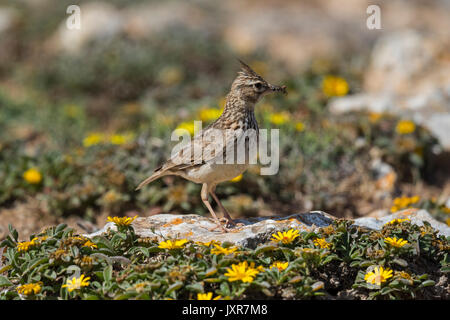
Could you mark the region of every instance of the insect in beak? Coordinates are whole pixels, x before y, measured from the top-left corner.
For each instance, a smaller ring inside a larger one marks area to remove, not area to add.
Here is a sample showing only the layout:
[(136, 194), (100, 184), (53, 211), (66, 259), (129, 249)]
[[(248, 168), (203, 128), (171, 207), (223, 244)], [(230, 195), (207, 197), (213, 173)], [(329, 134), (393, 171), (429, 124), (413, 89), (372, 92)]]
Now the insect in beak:
[(279, 86), (269, 85), (270, 90), (274, 91), (275, 92), (280, 92), (286, 95), (287, 94), (286, 87), (287, 86)]

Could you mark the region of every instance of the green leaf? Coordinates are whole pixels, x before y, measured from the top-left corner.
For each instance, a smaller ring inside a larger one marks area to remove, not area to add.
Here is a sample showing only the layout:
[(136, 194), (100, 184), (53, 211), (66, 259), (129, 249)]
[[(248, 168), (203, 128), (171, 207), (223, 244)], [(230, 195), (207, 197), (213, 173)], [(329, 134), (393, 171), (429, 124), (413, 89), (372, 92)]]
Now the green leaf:
[(135, 254), (137, 252), (141, 252), (145, 257), (149, 257), (150, 256), (148, 248), (144, 247), (136, 247), (132, 248), (129, 252), (131, 254)]
[(431, 280), (427, 280), (423, 282), (422, 281), (421, 287), (423, 287), (434, 286), (436, 284), (435, 281)]
[(113, 266), (109, 265), (104, 269), (103, 274), (103, 278), (105, 282), (110, 282), (112, 278), (112, 267)]
[(51, 280), (55, 280), (57, 276), (57, 274), (55, 270), (47, 269), (43, 272), (43, 274), (44, 276)]
[(149, 253), (154, 253), (164, 251), (164, 249), (162, 249), (157, 246), (153, 246), (148, 248), (147, 249)]
[(264, 245), (257, 247), (254, 253), (256, 254), (254, 255), (258, 255), (267, 251), (273, 251), (277, 249), (279, 247), (269, 244), (268, 245)]
[(374, 264), (372, 261), (364, 260), (366, 261), (362, 261), (360, 264), (361, 269), (362, 268), (366, 268)]
[(124, 294), (119, 295), (115, 297), (114, 296), (114, 300), (127, 300), (135, 295), (132, 293), (126, 293)]
[(422, 275), (417, 279), (421, 280), (425, 280), (428, 279), (428, 274), (424, 274)]
[(204, 292), (204, 288), (202, 283), (198, 282), (197, 283), (186, 285), (185, 288), (190, 291), (197, 292), (195, 293), (200, 293)]
[(111, 238), (111, 242), (114, 243), (120, 240), (126, 240), (126, 234), (119, 232), (117, 233)]
[(392, 261), (392, 262), (399, 265), (403, 267), (407, 267), (408, 265), (407, 261), (403, 259), (399, 258), (397, 258)]
[(13, 268), (13, 266), (11, 265), (7, 265), (3, 267), (0, 269), (0, 274), (5, 272)]
[(55, 232), (56, 233), (57, 233), (65, 229), (67, 226), (67, 225), (63, 223), (61, 224), (60, 224), (56, 227)]
[(349, 266), (353, 268), (353, 267), (357, 267), (360, 266), (360, 261), (355, 261), (351, 262)]
[(47, 257), (43, 258), (39, 258), (41, 257), (34, 259), (31, 262), (30, 260), (29, 266), (23, 273), (23, 275), (25, 275), (41, 264), (49, 261)]
[(220, 290), (222, 291), (223, 295), (227, 296), (231, 296), (231, 293), (230, 288), (227, 282), (222, 282), (220, 286)]
[(176, 282), (170, 286), (169, 287), (166, 292), (166, 294), (170, 294), (174, 291), (175, 291), (179, 289), (183, 286), (183, 282), (179, 281)]
[(389, 287), (393, 288), (397, 288), (401, 287), (401, 283), (397, 280), (395, 280), (389, 283)]
[(6, 277), (2, 276), (0, 276), (0, 287), (10, 286), (14, 284), (10, 282)]
[(439, 270), (443, 273), (449, 273), (450, 271), (450, 266), (444, 266), (446, 267), (443, 267)]
[(16, 243), (18, 240), (18, 234), (17, 230), (13, 228), (11, 224), (8, 224), (8, 228), (10, 233), (14, 239)]

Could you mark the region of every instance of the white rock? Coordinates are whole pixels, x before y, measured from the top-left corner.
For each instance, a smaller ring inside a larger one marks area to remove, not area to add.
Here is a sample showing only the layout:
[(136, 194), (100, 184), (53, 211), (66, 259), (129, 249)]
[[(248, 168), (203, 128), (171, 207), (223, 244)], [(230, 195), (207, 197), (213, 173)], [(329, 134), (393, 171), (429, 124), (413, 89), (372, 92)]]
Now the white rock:
[[(185, 238), (194, 241), (208, 242), (214, 240), (221, 242), (230, 242), (236, 245), (253, 248), (259, 244), (268, 241), (273, 233), (292, 228), (302, 231), (315, 231), (320, 227), (324, 227), (332, 223), (334, 217), (322, 211), (311, 211), (311, 212), (295, 214), (284, 217), (257, 217), (239, 221), (245, 226), (237, 227), (227, 233), (223, 232), (211, 218), (195, 215), (183, 215), (161, 214), (143, 218), (137, 218), (132, 224), (137, 235), (141, 237), (147, 237), (156, 238), (161, 241), (171, 238)], [(428, 221), (441, 234), (450, 236), (450, 228), (444, 224), (435, 220), (424, 210), (414, 212), (410, 210), (379, 218), (359, 218), (354, 220), (356, 225), (378, 230), (387, 222), (396, 218), (410, 218), (412, 223), (422, 225), (424, 221)], [(115, 223), (109, 222), (100, 230), (87, 236), (91, 237), (103, 234), (109, 229), (116, 229)]]
[(425, 210), (415, 210), (407, 209), (399, 212), (382, 217), (376, 218), (370, 217), (366, 217), (355, 219), (355, 225), (363, 226), (372, 229), (377, 230), (381, 230), (384, 224), (392, 220), (397, 219), (402, 219), (407, 218), (411, 220), (411, 223), (416, 224), (422, 227), (424, 220), (430, 223), (432, 227), (438, 231), (438, 234), (446, 236), (450, 236), (450, 227), (443, 223), (436, 220)]
[(0, 7), (0, 34), (7, 31), (12, 25), (17, 17), (17, 13), (15, 9), (6, 7)]
[(77, 53), (81, 50), (92, 40), (99, 39), (104, 40), (117, 34), (122, 30), (124, 21), (119, 11), (113, 6), (105, 2), (90, 2), (85, 4), (80, 5), (81, 27), (80, 29), (69, 29), (66, 24), (66, 18), (62, 21), (58, 29), (49, 41), (48, 46), (52, 51), (61, 51), (73, 54)]
[(350, 96), (334, 99), (329, 102), (329, 108), (331, 112), (340, 113), (357, 110), (367, 110), (380, 113), (385, 112), (396, 114), (406, 119), (412, 119), (417, 123), (426, 127), (437, 137), (445, 149), (450, 149), (450, 89), (450, 64), (447, 60), (439, 58), (448, 50), (445, 43), (438, 38), (428, 37), (423, 36), (411, 30), (408, 30), (387, 35), (379, 39), (373, 50), (369, 68), (364, 77), (364, 92)]

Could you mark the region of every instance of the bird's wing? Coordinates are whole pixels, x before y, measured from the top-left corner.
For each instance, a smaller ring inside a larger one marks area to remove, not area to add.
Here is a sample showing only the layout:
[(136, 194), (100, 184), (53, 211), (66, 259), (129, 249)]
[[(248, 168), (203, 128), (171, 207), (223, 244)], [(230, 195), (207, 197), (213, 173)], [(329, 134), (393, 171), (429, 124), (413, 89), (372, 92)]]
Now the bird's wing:
[[(233, 159), (237, 159), (237, 147), (245, 136), (244, 131), (240, 129), (234, 130), (224, 130), (208, 127), (198, 134), (188, 143), (184, 146), (162, 165), (159, 169), (164, 171), (171, 170), (181, 170), (203, 164), (208, 162), (225, 163), (227, 159), (227, 154), (234, 157)], [(230, 155), (230, 152), (234, 153)]]
[[(243, 131), (242, 129), (228, 130), (224, 130), (216, 129), (212, 127), (208, 127), (198, 134), (189, 142), (171, 156), (163, 165), (156, 169), (152, 175), (139, 184), (137, 190), (149, 183), (167, 174), (172, 174), (178, 171), (183, 170), (204, 164), (210, 162), (220, 164), (227, 163), (244, 163), (247, 159), (247, 151), (251, 145), (247, 143), (253, 138), (246, 139), (249, 131)], [(258, 138), (256, 134), (255, 140), (257, 144)], [(227, 156), (231, 158), (227, 160)], [(245, 158), (242, 158), (243, 153)]]

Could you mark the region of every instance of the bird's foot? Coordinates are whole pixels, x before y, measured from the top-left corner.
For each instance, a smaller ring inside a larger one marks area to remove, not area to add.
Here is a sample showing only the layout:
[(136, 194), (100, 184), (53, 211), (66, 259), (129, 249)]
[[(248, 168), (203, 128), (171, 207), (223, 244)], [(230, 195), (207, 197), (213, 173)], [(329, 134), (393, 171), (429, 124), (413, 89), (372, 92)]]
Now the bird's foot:
[(213, 231), (214, 231), (218, 229), (219, 227), (223, 232), (227, 233), (231, 231), (231, 230), (226, 224), (225, 226), (219, 221), (217, 221), (217, 226), (214, 227), (208, 230)]
[(226, 229), (227, 228), (230, 228), (241, 227), (245, 225), (246, 224), (236, 222), (232, 219), (228, 219), (224, 217), (222, 217), (221, 219), (220, 217), (220, 222), (225, 224)]

